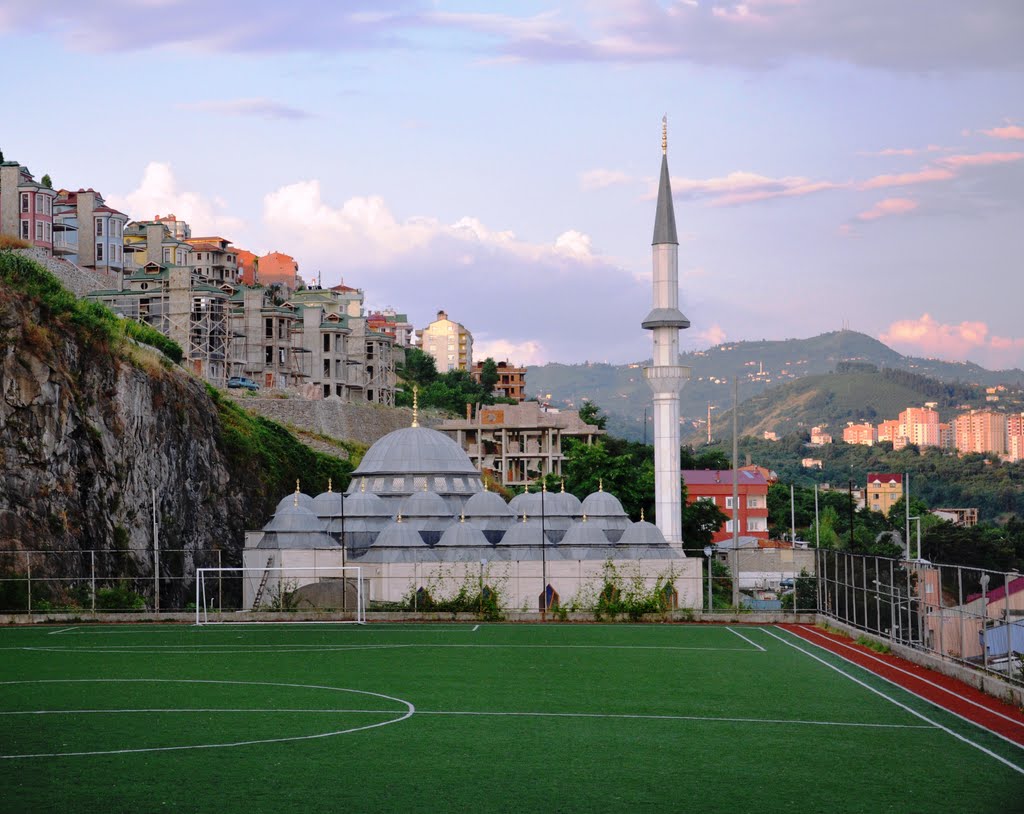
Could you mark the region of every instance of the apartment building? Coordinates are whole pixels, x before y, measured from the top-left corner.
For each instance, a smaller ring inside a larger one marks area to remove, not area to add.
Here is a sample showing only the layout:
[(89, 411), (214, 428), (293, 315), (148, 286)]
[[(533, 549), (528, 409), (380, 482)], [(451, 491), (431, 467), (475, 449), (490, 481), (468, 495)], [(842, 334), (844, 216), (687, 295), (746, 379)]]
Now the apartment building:
[(940, 446), (940, 438), (939, 415), (932, 407), (927, 406), (923, 408), (910, 407), (899, 414), (898, 434), (905, 439), (905, 443), (913, 444), (919, 447)]
[(152, 221), (163, 225), (168, 231), (171, 236), (180, 241), (186, 241), (192, 237), (191, 228), (187, 222), (179, 219), (172, 213), (165, 216), (155, 216)]
[(49, 254), (53, 253), (53, 203), (57, 193), (52, 189), (35, 180), (28, 168), (16, 162), (7, 161), (0, 164), (0, 234), (21, 239)]
[(370, 313), (367, 317), (368, 325), (373, 329), (392, 337), (396, 347), (410, 347), (413, 336), (413, 327), (406, 314), (397, 313), (393, 308), (388, 308), (381, 311)]
[(1007, 453), (1007, 418), (1005, 414), (987, 410), (974, 410), (958, 416), (952, 421), (955, 447), (958, 452), (973, 453), (991, 453), (1001, 455)]
[(214, 285), (229, 284), (233, 286), (238, 285), (238, 273), (236, 253), (230, 241), (218, 236), (206, 237), (185, 238), (184, 242), (192, 247), (192, 264), (197, 274)]
[(867, 423), (858, 424), (853, 422), (848, 422), (847, 427), (843, 431), (843, 441), (848, 444), (852, 444), (872, 446), (878, 441), (878, 432), (874, 425)]
[(437, 312), (437, 319), (418, 333), (419, 345), (422, 350), (432, 356), (435, 360), (437, 370), (442, 373), (453, 370), (462, 370), (469, 371), (473, 368), (472, 351), (472, 334), (460, 323), (450, 320), (446, 312), (442, 310)]
[(810, 437), (810, 444), (814, 446), (821, 446), (826, 444), (830, 444), (834, 441), (832, 435), (828, 433), (824, 427), (816, 426), (811, 428)]
[(873, 511), (880, 512), (887, 515), (892, 507), (903, 495), (903, 475), (898, 473), (868, 473), (865, 495), (866, 506)]
[(479, 470), (491, 475), (506, 487), (522, 487), (550, 474), (561, 475), (564, 458), (561, 445), (565, 437), (576, 437), (589, 444), (605, 432), (581, 420), (577, 411), (547, 411), (534, 401), (515, 405), (482, 406), (473, 414), (472, 405), (467, 405), (467, 418), (444, 421), (438, 428), (459, 443)]
[[(706, 500), (713, 503), (730, 518), (712, 537), (712, 543), (716, 544), (731, 539), (733, 535), (733, 470), (683, 470), (682, 475), (686, 488), (688, 505), (700, 500)], [(768, 483), (760, 471), (740, 469), (738, 473), (738, 504), (737, 509), (738, 533), (741, 538), (753, 538), (768, 541), (768, 509), (767, 505)]]
[[(494, 388), (496, 392), (500, 392), (502, 396), (520, 403), (525, 400), (526, 368), (515, 366), (506, 360), (496, 363), (498, 376), (498, 381)], [(474, 381), (480, 382), (483, 364), (482, 360), (473, 364), (471, 375)]]
[(292, 292), (299, 288), (300, 279), (298, 275), (299, 266), (295, 259), (289, 255), (275, 251), (259, 258), (259, 273), (260, 283), (266, 286), (279, 285), (288, 291)]
[(58, 192), (53, 204), (53, 224), (54, 232), (53, 253), (79, 266), (107, 274), (115, 287), (119, 286), (124, 268), (124, 229), (129, 220), (126, 214), (107, 206), (102, 195), (93, 188), (71, 191), (62, 189)]

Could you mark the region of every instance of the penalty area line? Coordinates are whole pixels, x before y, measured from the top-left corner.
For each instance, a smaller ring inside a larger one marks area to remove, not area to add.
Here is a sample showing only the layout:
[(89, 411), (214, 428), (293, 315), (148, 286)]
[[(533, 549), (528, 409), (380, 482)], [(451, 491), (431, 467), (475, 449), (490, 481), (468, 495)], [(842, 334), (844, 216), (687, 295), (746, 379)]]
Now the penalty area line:
[(759, 651), (766, 652), (766, 648), (758, 644), (731, 627), (726, 627), (726, 629), (754, 647)]

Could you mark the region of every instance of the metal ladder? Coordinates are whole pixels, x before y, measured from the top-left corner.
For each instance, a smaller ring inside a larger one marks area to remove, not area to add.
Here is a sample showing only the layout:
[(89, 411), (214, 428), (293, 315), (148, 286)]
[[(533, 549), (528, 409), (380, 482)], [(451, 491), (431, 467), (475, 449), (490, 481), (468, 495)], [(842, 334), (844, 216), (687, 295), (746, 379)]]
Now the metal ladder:
[(253, 601), (253, 609), (258, 608), (267, 582), (269, 577), (269, 570), (273, 564), (274, 560), (274, 556), (269, 556), (266, 566)]

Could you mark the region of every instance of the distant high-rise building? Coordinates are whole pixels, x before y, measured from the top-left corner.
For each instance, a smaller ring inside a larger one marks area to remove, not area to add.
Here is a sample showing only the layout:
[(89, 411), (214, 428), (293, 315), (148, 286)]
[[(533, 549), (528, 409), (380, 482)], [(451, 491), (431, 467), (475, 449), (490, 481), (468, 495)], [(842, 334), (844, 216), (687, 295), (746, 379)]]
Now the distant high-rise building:
[(181, 241), (187, 240), (192, 237), (191, 229), (188, 223), (177, 218), (175, 214), (172, 213), (165, 216), (154, 216), (153, 222), (159, 223), (166, 227), (171, 236)]
[(450, 320), (446, 312), (442, 310), (437, 312), (437, 319), (419, 332), (419, 344), (422, 351), (432, 356), (435, 360), (437, 371), (444, 372), (456, 369), (470, 371), (472, 367), (472, 334), (460, 323)]
[(878, 441), (878, 436), (876, 428), (871, 423), (864, 423), (858, 424), (850, 422), (843, 431), (843, 441), (849, 444), (866, 445), (871, 446)]
[(916, 408), (910, 407), (899, 414), (899, 435), (906, 439), (906, 443), (914, 444), (920, 447), (935, 446), (940, 446), (939, 415), (935, 410), (927, 407), (923, 408)]
[(1005, 454), (1007, 450), (1007, 422), (1005, 414), (984, 410), (973, 410), (955, 418), (953, 422), (954, 439), (956, 450), (960, 452)]

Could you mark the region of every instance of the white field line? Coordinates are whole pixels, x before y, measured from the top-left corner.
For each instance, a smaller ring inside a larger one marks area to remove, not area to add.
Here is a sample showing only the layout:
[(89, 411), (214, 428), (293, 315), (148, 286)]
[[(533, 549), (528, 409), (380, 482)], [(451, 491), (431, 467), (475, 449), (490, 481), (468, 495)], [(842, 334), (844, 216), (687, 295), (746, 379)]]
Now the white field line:
[[(329, 652), (338, 651), (407, 648), (432, 649), (512, 649), (661, 651), (678, 652), (686, 651), (751, 653), (750, 648), (706, 647), (697, 647), (662, 645), (574, 645), (552, 644), (475, 644), (439, 643), (432, 644), (410, 643), (332, 645), (267, 645), (195, 644), (186, 643), (178, 645), (110, 645), (90, 647), (32, 646), (9, 646), (0, 649), (39, 652), (112, 653), (177, 654), (187, 653), (208, 654), (229, 654), (304, 652)], [(761, 648), (759, 652), (768, 652)]]
[[(907, 670), (869, 653), (864, 653), (860, 650), (844, 643), (834, 641), (813, 628), (801, 628), (839, 646), (858, 653), (889, 668), (911, 677), (934, 688), (954, 697), (959, 701), (981, 709), (1018, 726), (1024, 728), (1024, 722), (1013, 718), (974, 700), (961, 696), (949, 689)], [(953, 714), (959, 714), (938, 705), (942, 709)]]
[[(1024, 776), (1024, 768), (1001, 756), (968, 738), (931, 719), (867, 683), (844, 671), (835, 665), (804, 649), (771, 631), (766, 629), (765, 633), (792, 648), (815, 660), (873, 693), (906, 711), (918, 718), (942, 730), (956, 739), (986, 754), (1020, 774)], [(859, 666), (842, 656), (826, 650), (832, 655), (854, 666)], [(899, 688), (920, 699), (927, 701), (911, 691), (901, 687)], [(821, 648), (813, 643), (807, 642), (812, 646)]]
[[(405, 712), (398, 717), (388, 720), (336, 731), (306, 735), (211, 744), (203, 744), (161, 747), (148, 747), (129, 749), (84, 751), (56, 753), (0, 755), (0, 760), (6, 760), (158, 752), (200, 749), (227, 748), (250, 745), (319, 739), (372, 729), (407, 720), (415, 713), (415, 705), (402, 699), (373, 692), (326, 686), (283, 683), (195, 679), (42, 679), (30, 680), (1, 681), (0, 685), (45, 684), (68, 683), (151, 683), (234, 685), (324, 690), (334, 692), (344, 692), (380, 698), (405, 706)], [(396, 715), (402, 710), (395, 710), (391, 715)]]
[[(936, 727), (924, 725), (809, 720), (805, 719), (765, 719), (761, 718), (617, 713), (557, 712), (523, 711), (458, 711), (417, 709), (415, 715), (548, 718), (607, 719), (665, 721), (684, 721), (718, 723), (742, 723), (823, 726), (883, 729), (911, 729), (936, 731)], [(135, 709), (79, 709), (0, 711), (0, 716), (107, 714), (202, 714), (220, 713), (291, 714), (296, 713), (394, 715), (402, 711), (353, 708), (322, 709), (308, 708), (289, 708), (279, 709), (257, 708), (139, 708)]]
[(740, 633), (732, 627), (727, 627), (726, 629), (740, 638), (750, 644), (758, 650), (762, 652), (766, 652), (765, 648), (753, 641), (749, 638)]
[(478, 624), (474, 626), (470, 632), (476, 632), (480, 629), (480, 625)]
[(60, 629), (48, 632), (47, 636), (48, 635), (55, 635), (67, 633), (71, 631), (76, 630), (76, 627), (67, 627), (69, 628)]

